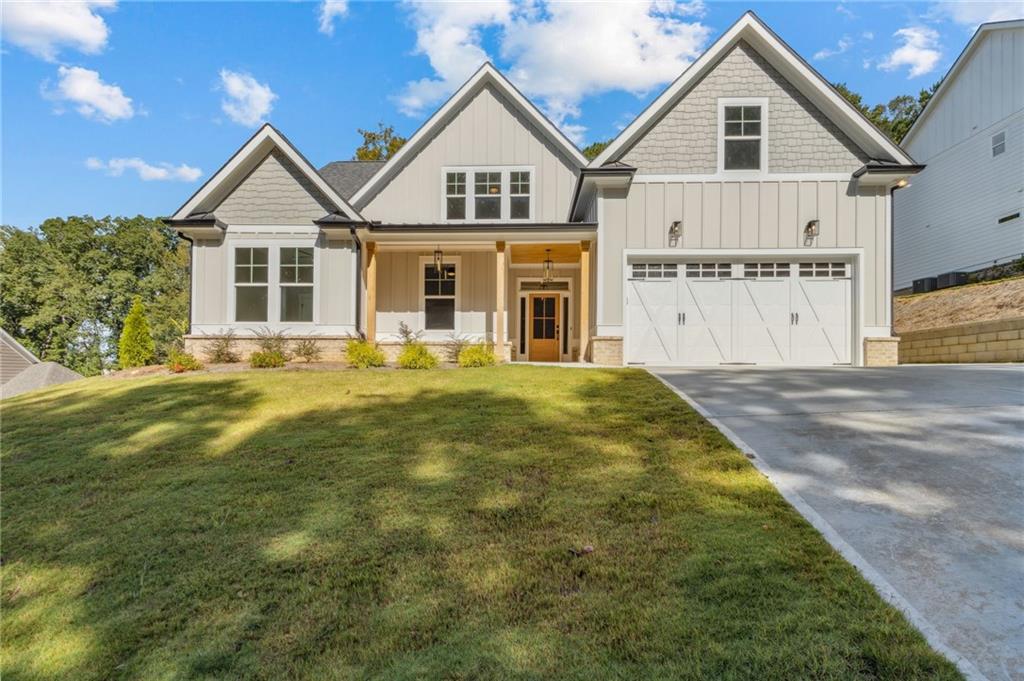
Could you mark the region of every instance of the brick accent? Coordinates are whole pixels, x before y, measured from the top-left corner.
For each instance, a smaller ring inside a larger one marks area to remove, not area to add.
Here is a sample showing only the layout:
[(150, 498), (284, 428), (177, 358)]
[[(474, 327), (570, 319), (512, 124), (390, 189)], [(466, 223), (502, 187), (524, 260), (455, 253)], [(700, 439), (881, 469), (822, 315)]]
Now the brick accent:
[[(343, 361), (346, 345), (349, 338), (345, 336), (289, 336), (289, 341), (294, 341), (306, 338), (315, 338), (318, 342), (322, 352), (321, 361)], [(207, 347), (211, 341), (219, 337), (215, 335), (189, 335), (184, 338), (184, 350), (194, 355), (202, 361), (208, 361)], [(235, 336), (234, 350), (238, 354), (241, 361), (246, 361), (251, 353), (259, 349), (255, 338), (249, 337)]]
[(593, 364), (608, 366), (622, 366), (623, 362), (623, 338), (619, 337), (604, 337), (598, 336), (591, 339), (591, 360)]
[(1024, 316), (1020, 318), (971, 323), (941, 328), (903, 333), (899, 351), (900, 363), (963, 363), (986, 362), (1024, 362)]
[(898, 363), (898, 351), (901, 339), (898, 337), (870, 337), (864, 339), (864, 366), (875, 367), (896, 366)]

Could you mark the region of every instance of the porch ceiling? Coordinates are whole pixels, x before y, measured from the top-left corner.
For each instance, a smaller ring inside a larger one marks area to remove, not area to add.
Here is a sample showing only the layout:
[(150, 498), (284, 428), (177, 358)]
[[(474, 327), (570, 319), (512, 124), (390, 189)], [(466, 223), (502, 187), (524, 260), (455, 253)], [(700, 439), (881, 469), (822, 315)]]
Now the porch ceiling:
[[(563, 264), (578, 263), (580, 259), (580, 243), (533, 243), (529, 244), (511, 244), (511, 264), (539, 264), (549, 257), (555, 263)], [(546, 251), (550, 250), (550, 254)]]

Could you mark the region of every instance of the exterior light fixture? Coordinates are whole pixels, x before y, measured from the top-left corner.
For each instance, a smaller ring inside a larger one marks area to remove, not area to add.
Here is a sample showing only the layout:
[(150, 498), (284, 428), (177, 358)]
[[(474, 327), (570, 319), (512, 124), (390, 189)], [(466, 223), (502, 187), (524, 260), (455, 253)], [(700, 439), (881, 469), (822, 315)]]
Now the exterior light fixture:
[(443, 251), (438, 248), (437, 247), (433, 253), (435, 270), (439, 278), (445, 278), (445, 273), (443, 267)]
[(804, 236), (807, 238), (817, 237), (819, 234), (820, 221), (818, 219), (814, 219), (809, 221), (806, 225), (804, 229)]
[(670, 225), (668, 231), (668, 235), (672, 238), (677, 239), (681, 236), (682, 230), (682, 221), (673, 221)]
[(546, 258), (543, 262), (543, 270), (542, 268), (543, 276), (542, 283), (545, 287), (551, 283), (553, 279), (553, 261), (551, 258), (551, 248), (545, 250)]
[(895, 186), (898, 188), (904, 188), (908, 186), (909, 184), (908, 180), (906, 178), (902, 178), (897, 181)]

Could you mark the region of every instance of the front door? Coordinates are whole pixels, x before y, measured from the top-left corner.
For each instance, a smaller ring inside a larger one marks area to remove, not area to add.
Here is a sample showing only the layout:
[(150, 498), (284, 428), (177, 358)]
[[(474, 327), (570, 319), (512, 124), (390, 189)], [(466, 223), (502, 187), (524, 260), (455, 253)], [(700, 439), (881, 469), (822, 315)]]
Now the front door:
[(529, 307), (531, 320), (529, 326), (529, 360), (534, 361), (559, 361), (559, 341), (558, 302), (559, 296), (555, 294), (531, 294), (529, 298)]

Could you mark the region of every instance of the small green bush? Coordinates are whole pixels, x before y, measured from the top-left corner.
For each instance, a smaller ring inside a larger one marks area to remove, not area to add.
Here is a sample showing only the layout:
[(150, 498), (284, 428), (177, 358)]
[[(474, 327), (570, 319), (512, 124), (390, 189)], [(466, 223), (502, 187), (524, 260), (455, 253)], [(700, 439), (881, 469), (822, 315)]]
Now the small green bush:
[(192, 354), (172, 348), (169, 354), (166, 366), (173, 373), (182, 373), (192, 371), (201, 370), (203, 367), (202, 363)]
[(427, 347), (421, 343), (414, 342), (405, 345), (398, 357), (398, 363), (401, 368), (406, 369), (431, 369), (437, 367), (439, 361), (437, 357), (429, 351)]
[(492, 366), (496, 364), (496, 358), (493, 347), (486, 344), (481, 343), (477, 344), (469, 345), (462, 349), (458, 356), (458, 365), (461, 367), (477, 367)]
[(352, 339), (347, 342), (345, 353), (346, 359), (349, 365), (355, 368), (381, 367), (385, 365), (385, 354), (374, 344), (362, 339)]
[(206, 359), (211, 363), (235, 363), (241, 359), (235, 349), (235, 344), (236, 340), (234, 336), (235, 332), (232, 328), (221, 335), (212, 339), (206, 346)]
[(121, 368), (128, 368), (144, 366), (153, 361), (155, 354), (155, 345), (140, 296), (135, 296), (129, 312), (125, 319), (123, 329), (119, 339), (118, 357)]
[(286, 360), (290, 357), (287, 348), (287, 337), (284, 331), (272, 331), (268, 326), (254, 331), (256, 338), (255, 342), (262, 352), (267, 353), (276, 353), (282, 355)]
[(458, 363), (459, 357), (463, 350), (471, 344), (470, 340), (452, 332), (444, 343), (443, 347), (443, 351), (446, 361), (454, 363)]
[(276, 351), (257, 351), (250, 354), (250, 366), (253, 368), (277, 368), (285, 366), (286, 360), (285, 356), (281, 353)]
[(304, 338), (295, 341), (293, 351), (294, 356), (301, 358), (308, 363), (320, 360), (322, 352), (317, 340), (313, 338)]

